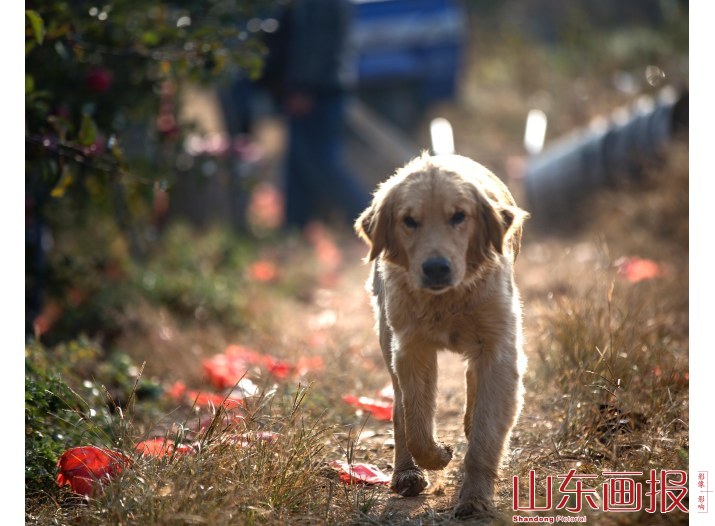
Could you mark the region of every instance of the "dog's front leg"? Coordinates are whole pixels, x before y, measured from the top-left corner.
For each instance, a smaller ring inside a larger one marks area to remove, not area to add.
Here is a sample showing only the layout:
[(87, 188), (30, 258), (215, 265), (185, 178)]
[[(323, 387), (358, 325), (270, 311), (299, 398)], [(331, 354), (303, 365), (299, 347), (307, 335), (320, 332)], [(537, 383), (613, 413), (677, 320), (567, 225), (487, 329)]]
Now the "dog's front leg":
[(404, 497), (416, 496), (429, 485), (428, 481), (425, 475), (415, 462), (407, 446), (407, 441), (405, 433), (405, 417), (403, 407), (403, 396), (396, 375), (391, 373), (394, 393), (393, 420), (395, 446), (394, 455), (394, 470), (390, 488)]
[(501, 348), (484, 349), (477, 361), (468, 364), (468, 374), (476, 375), (471, 387), (476, 390), (471, 417), (468, 448), (464, 463), (465, 474), (455, 515), (461, 518), (487, 511), (493, 507), (494, 486), (508, 435), (515, 422), (520, 406), (520, 375), (518, 367), (518, 351), (516, 347), (507, 345)]
[(437, 354), (435, 349), (413, 342), (409, 344), (396, 341), (393, 350), (393, 369), (396, 374), (401, 392), (404, 412), (405, 439), (409, 450), (417, 464), (426, 469), (436, 470), (444, 468), (452, 458), (452, 448), (437, 441), (435, 437), (435, 415), (437, 387)]

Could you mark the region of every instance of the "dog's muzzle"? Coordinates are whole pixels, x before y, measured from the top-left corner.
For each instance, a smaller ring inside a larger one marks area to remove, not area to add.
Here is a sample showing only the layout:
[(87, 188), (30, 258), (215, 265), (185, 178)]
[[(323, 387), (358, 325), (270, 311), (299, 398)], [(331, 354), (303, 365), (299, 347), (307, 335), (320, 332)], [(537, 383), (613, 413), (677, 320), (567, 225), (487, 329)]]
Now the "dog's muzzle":
[(447, 287), (451, 285), (452, 277), (452, 272), (450, 262), (443, 257), (432, 257), (425, 260), (422, 265), (422, 281), (424, 287), (434, 290), (439, 290)]

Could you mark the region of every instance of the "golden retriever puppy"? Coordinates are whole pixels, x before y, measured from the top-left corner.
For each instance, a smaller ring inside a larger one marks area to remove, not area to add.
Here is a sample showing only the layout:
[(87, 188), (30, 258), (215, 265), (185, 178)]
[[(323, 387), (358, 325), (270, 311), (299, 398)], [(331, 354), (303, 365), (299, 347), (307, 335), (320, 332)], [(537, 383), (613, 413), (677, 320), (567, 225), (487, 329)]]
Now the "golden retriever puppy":
[(466, 406), (463, 425), (469, 443), (464, 462), (464, 480), (454, 515), (466, 517), (488, 511), (493, 505), (494, 486), (506, 443), (522, 404), (522, 375), (526, 364), (522, 349), (521, 306), (513, 275), (513, 265), (520, 248), (522, 222), (529, 214), (518, 208), (506, 186), (485, 167), (466, 157), (455, 155), (430, 156), (426, 152), (403, 167), (377, 188), (371, 204), (355, 222), (356, 233), (370, 245), (368, 259), (374, 262), (368, 283), (378, 324), (380, 345), (393, 382), (395, 397), (393, 416), (395, 447), (391, 488), (404, 496), (415, 496), (429, 485), (422, 468), (432, 470), (443, 469), (452, 458), (452, 448), (436, 439), (435, 421), (437, 382), (437, 351), (447, 349), (463, 355), (466, 365)]

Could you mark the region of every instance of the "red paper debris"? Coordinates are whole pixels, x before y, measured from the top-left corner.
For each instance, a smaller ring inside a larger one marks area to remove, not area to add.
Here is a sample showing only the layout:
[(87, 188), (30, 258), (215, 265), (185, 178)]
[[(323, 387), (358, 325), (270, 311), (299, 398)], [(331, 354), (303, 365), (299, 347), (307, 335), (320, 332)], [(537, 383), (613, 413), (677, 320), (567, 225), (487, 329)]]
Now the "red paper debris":
[(235, 409), (243, 405), (243, 400), (239, 398), (229, 397), (228, 398), (223, 395), (214, 393), (189, 390), (186, 394), (188, 398), (191, 402), (195, 402), (196, 407), (217, 407), (222, 405), (229, 410)]
[(136, 453), (142, 456), (163, 457), (170, 457), (175, 454), (178, 455), (183, 455), (195, 453), (195, 451), (189, 444), (178, 444), (174, 441), (163, 437), (155, 437), (138, 443), (135, 448)]
[(177, 381), (167, 390), (167, 394), (172, 398), (178, 401), (182, 401), (190, 404), (194, 404), (198, 407), (207, 407), (212, 406), (216, 407), (222, 405), (228, 410), (235, 409), (243, 405), (243, 401), (241, 397), (232, 394), (227, 397), (221, 394), (195, 390), (188, 390), (183, 382)]
[(172, 398), (177, 400), (181, 398), (186, 394), (187, 388), (184, 382), (180, 381), (176, 381), (166, 392)]
[(267, 367), (271, 374), (280, 379), (287, 379), (293, 374), (294, 370), (294, 366), (287, 362), (276, 360), (271, 359), (266, 362)]
[(373, 415), (375, 419), (383, 421), (388, 421), (392, 420), (393, 403), (389, 402), (376, 400), (363, 396), (357, 397), (353, 395), (343, 395), (343, 400), (347, 403), (355, 407), (369, 412)]
[(271, 373), (275, 378), (282, 379), (301, 376), (312, 370), (323, 370), (323, 363), (321, 357), (303, 357), (295, 364), (267, 355), (261, 354), (251, 349), (236, 345), (229, 345), (223, 354), (218, 354), (208, 359), (203, 361), (203, 370), (208, 378), (215, 387), (220, 389), (232, 387), (243, 378), (253, 366), (259, 366)]
[(59, 470), (56, 480), (59, 486), (69, 485), (74, 492), (85, 496), (92, 497), (99, 491), (116, 475), (120, 473), (126, 466), (131, 466), (131, 459), (119, 452), (93, 446), (83, 446), (69, 449), (62, 454), (57, 463)]
[(339, 471), (340, 480), (345, 483), (387, 484), (390, 483), (391, 478), (374, 465), (361, 463), (353, 464), (349, 464), (343, 461), (335, 460), (329, 465), (333, 468)]
[(245, 377), (251, 366), (258, 364), (260, 360), (260, 354), (252, 350), (236, 345), (230, 345), (222, 354), (218, 354), (202, 362), (204, 372), (212, 384), (219, 389), (233, 387), (241, 378)]
[(629, 281), (635, 283), (646, 280), (662, 277), (664, 273), (663, 268), (656, 262), (648, 259), (644, 259), (636, 257), (631, 257), (627, 258), (623, 257), (615, 262), (619, 275), (623, 276)]

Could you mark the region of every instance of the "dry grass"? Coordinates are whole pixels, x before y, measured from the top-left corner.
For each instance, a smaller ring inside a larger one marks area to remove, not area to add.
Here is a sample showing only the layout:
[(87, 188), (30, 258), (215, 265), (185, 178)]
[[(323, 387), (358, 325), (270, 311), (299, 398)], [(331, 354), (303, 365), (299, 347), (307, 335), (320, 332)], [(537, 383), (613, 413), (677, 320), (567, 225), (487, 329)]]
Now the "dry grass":
[[(310, 389), (300, 388), (291, 394), (286, 390), (283, 395), (269, 392), (251, 400), (241, 412), (246, 418), (239, 424), (227, 424), (227, 413), (223, 408), (216, 412), (210, 426), (192, 441), (197, 454), (161, 457), (137, 457), (128, 446), (126, 453), (134, 460), (131, 466), (113, 479), (100, 496), (88, 501), (73, 494), (66, 488), (50, 501), (27, 507), (27, 524), (176, 524), (285, 524), (342, 523), (352, 514), (368, 508), (370, 490), (339, 483), (325, 464), (326, 450), (343, 449), (345, 459), (351, 459), (350, 440), (342, 444), (336, 436), (336, 426), (324, 424), (322, 419), (307, 415), (303, 406)], [(139, 432), (127, 415), (120, 423), (118, 443), (132, 445)], [(186, 438), (186, 431), (166, 434), (171, 439)], [(272, 439), (261, 439), (261, 433), (276, 433)], [(242, 444), (237, 443), (240, 436), (249, 437)]]
[[(688, 469), (688, 265), (687, 208), (688, 186), (687, 145), (675, 144), (669, 151), (663, 166), (653, 173), (649, 186), (595, 196), (588, 230), (568, 240), (565, 250), (558, 252), (553, 240), (537, 239), (527, 248), (526, 259), (537, 254), (540, 264), (551, 269), (550, 277), (541, 282), (541, 287), (527, 289), (527, 324), (530, 361), (525, 412), (515, 437), (516, 453), (509, 467), (524, 478), (532, 468), (542, 475), (558, 475), (574, 468), (580, 472), (600, 475), (593, 484), (601, 484), (603, 471), (633, 471), (647, 473), (651, 469)], [(615, 262), (622, 256), (652, 257), (664, 267), (663, 277), (633, 284), (618, 273)], [(649, 524), (687, 521), (687, 517), (677, 514), (647, 518)], [(634, 525), (645, 516), (634, 514), (620, 519)], [(598, 523), (616, 522), (612, 517), (601, 515)]]

